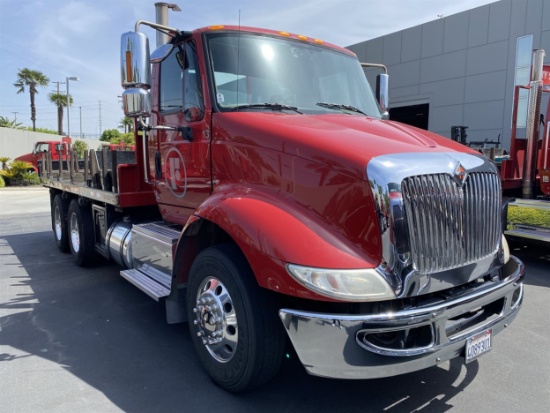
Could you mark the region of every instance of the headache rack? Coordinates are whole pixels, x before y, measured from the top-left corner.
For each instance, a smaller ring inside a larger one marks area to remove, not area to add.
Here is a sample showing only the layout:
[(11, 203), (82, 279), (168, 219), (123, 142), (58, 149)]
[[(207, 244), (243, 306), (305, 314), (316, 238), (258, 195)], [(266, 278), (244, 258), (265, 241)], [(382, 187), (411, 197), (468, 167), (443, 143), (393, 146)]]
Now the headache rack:
[(147, 206), (156, 204), (154, 194), (150, 185), (146, 184), (142, 178), (136, 162), (136, 155), (134, 151), (120, 150), (112, 150), (108, 147), (104, 147), (100, 150), (86, 150), (82, 159), (78, 158), (72, 148), (68, 149), (66, 160), (53, 160), (50, 152), (44, 153), (39, 163), (39, 174), (45, 186), (115, 206), (122, 207)]

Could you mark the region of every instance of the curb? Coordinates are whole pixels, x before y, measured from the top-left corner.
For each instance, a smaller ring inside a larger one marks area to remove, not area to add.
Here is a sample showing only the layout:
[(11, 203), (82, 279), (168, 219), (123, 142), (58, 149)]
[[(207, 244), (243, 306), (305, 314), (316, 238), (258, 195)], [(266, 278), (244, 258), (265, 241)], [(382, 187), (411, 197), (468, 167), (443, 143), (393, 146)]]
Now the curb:
[(4, 192), (25, 191), (46, 191), (49, 189), (41, 185), (33, 185), (31, 186), (7, 186), (3, 188), (0, 188), (0, 193)]

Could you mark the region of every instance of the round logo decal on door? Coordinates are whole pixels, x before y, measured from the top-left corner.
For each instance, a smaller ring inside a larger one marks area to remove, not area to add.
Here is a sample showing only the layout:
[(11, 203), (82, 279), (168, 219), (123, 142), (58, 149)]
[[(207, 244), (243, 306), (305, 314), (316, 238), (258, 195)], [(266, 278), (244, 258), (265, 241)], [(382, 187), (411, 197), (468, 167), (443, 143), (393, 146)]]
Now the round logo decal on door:
[(185, 196), (187, 187), (187, 178), (184, 158), (182, 153), (176, 148), (172, 148), (167, 151), (164, 165), (165, 171), (165, 183), (174, 196), (178, 198), (182, 198)]

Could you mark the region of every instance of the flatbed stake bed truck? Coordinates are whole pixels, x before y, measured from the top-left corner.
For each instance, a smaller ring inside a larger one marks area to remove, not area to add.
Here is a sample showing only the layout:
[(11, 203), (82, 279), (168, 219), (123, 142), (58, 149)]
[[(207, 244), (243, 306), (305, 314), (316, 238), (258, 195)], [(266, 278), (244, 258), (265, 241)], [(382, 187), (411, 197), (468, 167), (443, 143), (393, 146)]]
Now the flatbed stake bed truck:
[[(155, 300), (165, 303), (168, 322), (187, 322), (198, 358), (215, 383), (231, 392), (240, 392), (266, 383), (278, 370), (288, 346), (292, 346), (308, 373), (324, 377), (358, 379), (393, 376), (429, 367), (460, 356), (468, 363), (490, 350), (495, 336), (516, 317), (523, 299), (524, 264), (510, 254), (503, 234), (501, 184), (495, 165), (476, 152), (440, 136), (387, 120), (387, 74), (380, 74), (376, 96), (371, 91), (360, 63), (352, 52), (320, 40), (284, 32), (233, 26), (212, 26), (190, 31), (179, 31), (163, 22), (138, 21), (135, 31), (122, 35), (121, 68), (125, 114), (136, 119), (136, 152), (88, 151), (82, 169), (70, 154), (69, 170), (54, 170), (46, 157), (43, 178), (51, 193), (53, 235), (61, 251), (70, 251), (78, 265), (89, 265), (99, 253), (126, 268), (120, 274)], [(160, 31), (161, 44), (152, 53), (140, 26), (150, 26)]]

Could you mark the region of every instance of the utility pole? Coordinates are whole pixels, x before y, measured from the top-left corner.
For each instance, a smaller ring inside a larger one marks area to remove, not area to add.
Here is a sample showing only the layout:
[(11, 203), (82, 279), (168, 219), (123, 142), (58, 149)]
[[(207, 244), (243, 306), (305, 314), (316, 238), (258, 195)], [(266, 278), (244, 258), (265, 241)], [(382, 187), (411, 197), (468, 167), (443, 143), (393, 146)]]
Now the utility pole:
[(67, 134), (69, 138), (70, 136), (70, 102), (69, 85), (69, 81), (77, 81), (80, 79), (77, 77), (66, 77), (67, 92), (66, 96), (67, 108)]
[(83, 138), (82, 129), (82, 115), (81, 106), (79, 106), (80, 120), (80, 136), (81, 140)]
[(99, 101), (99, 138), (101, 137), (102, 133), (102, 126), (101, 109), (101, 101)]
[(51, 82), (57, 84), (57, 94), (60, 94), (60, 84), (65, 84), (65, 82), (61, 82), (57, 81), (55, 82)]
[(17, 113), (20, 113), (18, 112), (11, 112), (14, 113), (15, 117), (14, 123), (17, 123)]

